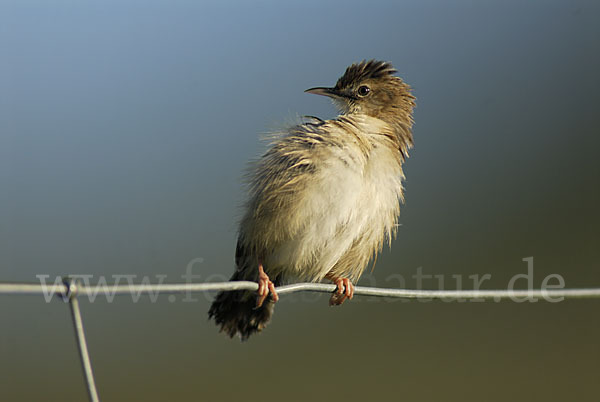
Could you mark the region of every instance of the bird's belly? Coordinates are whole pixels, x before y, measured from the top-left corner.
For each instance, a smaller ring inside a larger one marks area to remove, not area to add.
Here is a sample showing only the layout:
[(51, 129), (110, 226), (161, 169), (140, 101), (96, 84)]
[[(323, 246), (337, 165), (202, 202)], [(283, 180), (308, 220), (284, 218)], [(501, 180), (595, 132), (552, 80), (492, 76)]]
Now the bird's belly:
[(359, 276), (372, 254), (380, 248), (386, 236), (390, 236), (396, 224), (399, 211), (399, 199), (402, 194), (401, 180), (402, 172), (399, 163), (389, 155), (373, 155), (369, 163), (357, 169), (340, 159), (333, 159), (320, 173), (314, 182), (301, 197), (297, 207), (300, 213), (294, 217), (301, 220), (302, 224), (296, 233), (276, 247), (267, 259), (269, 270), (286, 274), (291, 274), (299, 279), (316, 281), (322, 279), (351, 248), (366, 257), (343, 268), (355, 276), (357, 270)]

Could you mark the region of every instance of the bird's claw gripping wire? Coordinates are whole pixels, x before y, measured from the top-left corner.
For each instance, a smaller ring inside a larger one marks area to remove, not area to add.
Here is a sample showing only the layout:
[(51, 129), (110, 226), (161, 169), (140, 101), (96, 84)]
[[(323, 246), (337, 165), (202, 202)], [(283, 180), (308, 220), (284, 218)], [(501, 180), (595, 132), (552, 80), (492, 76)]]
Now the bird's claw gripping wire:
[(351, 281), (347, 278), (336, 278), (331, 280), (336, 284), (337, 287), (335, 291), (332, 295), (329, 302), (329, 306), (339, 305), (343, 304), (346, 299), (351, 300), (353, 297), (355, 288)]
[(259, 285), (257, 293), (258, 293), (256, 308), (261, 307), (270, 292), (273, 300), (276, 303), (279, 299), (275, 287), (274, 283), (270, 280), (268, 276), (264, 271), (263, 265), (260, 261), (258, 266), (259, 272), (258, 285)]

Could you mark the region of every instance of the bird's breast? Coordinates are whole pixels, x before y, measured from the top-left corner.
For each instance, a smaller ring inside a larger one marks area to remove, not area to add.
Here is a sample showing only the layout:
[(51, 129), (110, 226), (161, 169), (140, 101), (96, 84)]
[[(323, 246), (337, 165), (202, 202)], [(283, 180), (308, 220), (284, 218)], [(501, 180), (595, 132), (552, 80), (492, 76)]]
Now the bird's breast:
[[(313, 158), (316, 169), (301, 194), (297, 194), (294, 214), (288, 216), (295, 221), (286, 223), (299, 229), (274, 247), (267, 259), (270, 270), (292, 273), (302, 279), (321, 280), (341, 258), (352, 248), (370, 256), (380, 248), (386, 238), (390, 238), (395, 229), (399, 212), (399, 202), (402, 196), (402, 168), (396, 151), (387, 144), (384, 136), (374, 137), (353, 138), (354, 133), (347, 133), (348, 137), (344, 142), (344, 146), (331, 146), (315, 151)], [(369, 141), (366, 152), (364, 140)]]

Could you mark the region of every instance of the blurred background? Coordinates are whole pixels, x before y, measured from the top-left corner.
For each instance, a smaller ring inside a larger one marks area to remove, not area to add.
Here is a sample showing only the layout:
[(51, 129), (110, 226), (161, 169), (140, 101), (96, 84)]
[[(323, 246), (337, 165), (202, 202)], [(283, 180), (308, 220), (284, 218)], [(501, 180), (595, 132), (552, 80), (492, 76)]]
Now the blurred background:
[[(600, 4), (596, 1), (252, 1), (50, 1), (0, 1), (0, 281), (38, 282), (37, 275), (87, 274), (113, 282), (113, 275), (137, 275), (133, 281), (182, 282), (188, 268), (197, 282), (224, 280), (232, 273), (237, 222), (244, 197), (242, 178), (245, 165), (266, 149), (258, 137), (308, 114), (330, 119), (337, 113), (327, 99), (302, 93), (307, 87), (332, 85), (350, 63), (371, 58), (391, 61), (417, 97), (415, 147), (406, 165), (406, 198), (397, 239), (380, 257), (373, 272), (364, 276), (362, 284), (386, 287), (416, 287), (415, 273), (442, 277), (423, 281), (423, 288), (473, 288), (472, 275), (490, 275), (481, 288), (505, 288), (514, 275), (528, 272), (524, 258), (533, 257), (535, 288), (550, 274), (560, 274), (568, 287), (600, 287), (600, 175), (598, 111), (600, 104)], [(283, 297), (268, 329), (245, 344), (224, 337), (206, 317), (210, 296), (148, 298), (82, 299), (81, 306), (100, 398), (107, 401), (358, 400), (453, 401), (597, 401), (600, 394), (600, 303), (595, 300), (525, 303), (392, 302), (359, 297), (339, 308), (329, 308), (327, 295), (297, 294)], [(60, 400), (81, 401), (86, 395), (67, 304), (31, 296), (0, 296), (0, 399), (4, 401)]]

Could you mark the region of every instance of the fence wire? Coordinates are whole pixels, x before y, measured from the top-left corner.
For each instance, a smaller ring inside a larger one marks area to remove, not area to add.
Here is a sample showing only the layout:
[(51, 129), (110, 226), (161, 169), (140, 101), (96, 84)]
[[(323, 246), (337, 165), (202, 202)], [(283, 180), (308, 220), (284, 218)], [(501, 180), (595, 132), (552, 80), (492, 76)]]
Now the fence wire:
[[(245, 290), (254, 291), (258, 290), (258, 283), (245, 281), (202, 283), (140, 284), (84, 286), (67, 277), (62, 284), (6, 283), (0, 283), (0, 294), (13, 295), (51, 295), (65, 298), (69, 301), (74, 328), (88, 396), (90, 402), (99, 402), (99, 399), (84, 331), (83, 322), (77, 296), (163, 294), (192, 293), (196, 292)], [(421, 290), (381, 288), (356, 286), (354, 295), (411, 299), (473, 300), (491, 300), (498, 301), (506, 299), (527, 298), (533, 298), (545, 300), (564, 298), (600, 298), (600, 288), (547, 289), (457, 290)], [(329, 293), (336, 290), (336, 286), (331, 284), (309, 283), (297, 283), (277, 287), (276, 291), (280, 295), (303, 291)]]
[[(150, 294), (170, 294), (203, 292), (207, 291), (258, 290), (258, 284), (250, 281), (231, 281), (229, 282), (195, 283), (152, 284), (105, 285), (88, 286), (80, 285), (76, 283), (64, 284), (6, 283), (0, 283), (0, 294), (23, 295), (40, 295), (69, 296), (72, 292), (79, 296)], [(426, 290), (398, 289), (356, 286), (354, 295), (411, 299), (470, 299), (501, 300), (527, 297), (534, 298), (600, 298), (600, 288), (548, 289), (512, 289), (490, 290)], [(297, 283), (276, 287), (277, 293), (281, 295), (302, 291), (329, 293), (336, 290), (336, 286), (332, 284), (310, 283)]]

